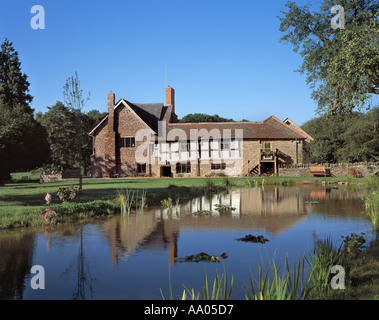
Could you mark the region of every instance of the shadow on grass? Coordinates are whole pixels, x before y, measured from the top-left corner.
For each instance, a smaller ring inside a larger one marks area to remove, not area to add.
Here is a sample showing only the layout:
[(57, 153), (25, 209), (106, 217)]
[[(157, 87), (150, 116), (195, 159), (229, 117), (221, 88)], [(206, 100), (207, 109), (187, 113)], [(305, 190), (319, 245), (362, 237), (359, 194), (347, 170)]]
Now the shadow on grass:
[[(98, 188), (94, 185), (83, 185), (83, 189), (78, 198), (71, 201), (69, 201), (78, 203), (83, 202), (88, 202), (96, 200), (109, 200), (114, 198), (124, 189), (123, 185), (131, 191), (136, 191), (136, 195), (144, 189), (146, 190), (147, 203), (150, 205), (159, 204), (161, 200), (170, 197), (173, 199), (188, 200), (203, 194), (203, 186), (194, 187), (178, 186), (165, 183), (150, 188), (151, 184), (146, 181), (146, 188), (138, 186), (137, 188), (129, 187), (126, 181), (121, 181), (117, 184), (109, 182), (103, 184), (114, 185), (114, 187)], [(57, 204), (61, 202), (57, 194), (59, 188), (73, 184), (62, 184), (64, 183), (55, 185), (50, 184), (45, 187), (35, 187), (32, 193), (12, 194), (12, 189), (9, 189), (10, 193), (5, 193), (0, 196), (0, 202), (3, 202), (2, 207), (5, 208), (8, 206), (18, 206), (22, 207), (29, 206), (44, 206), (46, 193), (48, 192), (52, 195), (52, 200), (51, 204)], [(129, 180), (128, 182), (137, 182)], [(24, 190), (30, 189), (29, 187)]]

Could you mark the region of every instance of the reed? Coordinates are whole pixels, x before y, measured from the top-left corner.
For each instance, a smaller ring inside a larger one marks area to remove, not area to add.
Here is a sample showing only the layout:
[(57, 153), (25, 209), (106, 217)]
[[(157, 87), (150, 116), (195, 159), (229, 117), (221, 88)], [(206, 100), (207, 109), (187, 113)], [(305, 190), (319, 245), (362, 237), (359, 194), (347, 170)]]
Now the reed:
[(377, 190), (373, 190), (364, 198), (365, 210), (366, 215), (370, 218), (372, 226), (373, 232), (374, 232), (378, 229), (379, 213), (379, 191)]
[(268, 269), (264, 275), (261, 266), (259, 266), (259, 272), (257, 284), (254, 284), (253, 276), (250, 269), (250, 286), (251, 292), (246, 284), (244, 284), (246, 295), (245, 293), (246, 300), (306, 300), (311, 290), (309, 277), (306, 283), (304, 283), (304, 263), (305, 259), (304, 256), (299, 259), (298, 265), (294, 265), (293, 272), (290, 268), (287, 257), (286, 258), (286, 269), (280, 276), (280, 267), (277, 267), (274, 261), (272, 261), (272, 278), (269, 277), (269, 271)]
[(310, 275), (310, 279), (314, 290), (319, 293), (327, 291), (329, 287), (331, 275), (331, 270), (334, 265), (341, 265), (343, 257), (344, 252), (342, 247), (343, 243), (338, 247), (333, 245), (333, 243), (330, 237), (327, 237), (323, 240), (316, 240), (308, 258), (306, 259), (312, 271)]
[[(231, 296), (233, 284), (233, 277), (232, 275), (230, 283), (228, 283), (226, 270), (224, 264), (224, 271), (220, 278), (219, 274), (216, 268), (216, 276), (213, 282), (212, 290), (211, 290), (208, 282), (208, 278), (205, 267), (204, 270), (204, 285), (201, 291), (201, 296), (199, 291), (196, 293), (194, 289), (190, 289), (184, 285), (184, 289), (182, 295), (181, 300), (200, 300), (200, 298), (203, 300), (231, 300)], [(169, 299), (173, 301), (173, 294), (171, 284), (169, 286)], [(165, 299), (161, 289), (161, 294), (164, 301)]]
[[(204, 268), (204, 285), (201, 291), (201, 296), (202, 300), (231, 300), (231, 296), (233, 284), (233, 277), (232, 275), (230, 284), (228, 284), (227, 275), (224, 264), (224, 272), (220, 277), (216, 268), (216, 276), (213, 282), (212, 290), (210, 292), (210, 287), (209, 287), (207, 274)], [(199, 300), (200, 296), (200, 293), (195, 293), (194, 289), (190, 289), (185, 286), (185, 290), (183, 291), (182, 300), (186, 300), (188, 297), (188, 300)]]
[(147, 192), (145, 189), (141, 191), (141, 196), (138, 191), (131, 190), (127, 188), (124, 190), (119, 190), (115, 200), (120, 206), (122, 216), (123, 215), (130, 215), (133, 209), (139, 212), (143, 211), (147, 206)]

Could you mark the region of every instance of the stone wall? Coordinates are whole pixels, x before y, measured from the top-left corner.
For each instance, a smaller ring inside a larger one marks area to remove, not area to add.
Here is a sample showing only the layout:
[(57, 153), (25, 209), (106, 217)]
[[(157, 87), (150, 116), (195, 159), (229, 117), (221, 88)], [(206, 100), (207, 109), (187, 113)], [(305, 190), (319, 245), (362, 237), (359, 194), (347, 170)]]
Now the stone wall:
[(78, 178), (82, 175), (80, 169), (66, 169), (62, 171), (60, 170), (47, 171), (43, 171), (40, 176), (40, 181), (41, 183), (48, 182), (61, 181), (59, 180), (68, 179)]
[[(379, 162), (362, 162), (358, 163), (348, 163), (326, 164), (314, 164), (312, 165), (323, 165), (327, 168), (328, 176), (337, 177), (355, 176), (356, 177), (367, 177), (373, 174), (379, 174)], [(301, 177), (310, 176), (310, 167), (312, 164), (302, 164), (304, 165), (298, 165), (288, 166), (284, 168), (279, 168), (279, 176), (288, 177)]]

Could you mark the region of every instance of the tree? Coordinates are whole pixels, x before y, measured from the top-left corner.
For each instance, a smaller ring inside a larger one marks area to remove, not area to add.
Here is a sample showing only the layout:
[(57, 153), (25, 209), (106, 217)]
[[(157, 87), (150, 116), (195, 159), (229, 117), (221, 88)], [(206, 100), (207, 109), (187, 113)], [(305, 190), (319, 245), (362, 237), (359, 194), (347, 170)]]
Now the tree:
[(0, 59), (0, 101), (11, 109), (18, 104), (22, 105), (25, 109), (25, 112), (33, 113), (33, 111), (29, 105), (32, 102), (33, 98), (29, 93), (29, 83), (27, 80), (27, 76), (21, 72), (21, 62), (19, 61), (18, 54), (13, 47), (13, 43), (6, 38), (1, 46)]
[(80, 167), (81, 161), (81, 153), (76, 152), (80, 148), (79, 141), (77, 138), (76, 117), (77, 115), (61, 102), (58, 101), (54, 106), (48, 107), (48, 111), (44, 114), (40, 113), (37, 114), (37, 119), (45, 129), (47, 133), (47, 138), (50, 148), (50, 152), (51, 164), (58, 169), (62, 170), (68, 168), (73, 168)]
[(189, 114), (183, 117), (179, 122), (183, 123), (198, 122), (234, 122), (234, 120), (232, 119), (223, 118), (216, 114), (214, 115), (209, 115), (201, 113), (192, 113), (194, 114)]
[(332, 163), (339, 162), (379, 161), (379, 107), (376, 107), (366, 113), (355, 112), (350, 114), (330, 115), (324, 115), (311, 120), (302, 125), (302, 129), (311, 135), (315, 140), (307, 144), (306, 155), (306, 161), (313, 163), (322, 162), (320, 163), (328, 162)]
[(87, 97), (83, 99), (83, 91), (80, 86), (80, 82), (77, 71), (76, 73), (75, 71), (75, 75), (68, 78), (63, 88), (64, 88), (63, 97), (64, 95), (64, 102), (67, 107), (71, 110), (75, 110), (82, 111), (82, 110), (85, 105), (90, 99), (90, 92), (89, 92)]
[[(280, 31), (284, 33), (280, 40), (284, 42), (288, 42), (292, 45), (295, 52), (299, 51), (303, 59), (303, 63), (297, 71), (306, 75), (306, 82), (313, 90), (312, 97), (318, 104), (317, 112), (322, 113), (326, 111), (332, 114), (351, 112), (356, 108), (360, 110), (364, 107), (371, 96), (379, 93), (379, 26), (378, 17), (379, 3), (374, 0), (323, 0), (318, 11), (311, 11), (309, 5), (299, 6), (293, 2), (286, 2), (287, 12), (282, 11)], [(333, 15), (331, 8), (338, 4), (344, 8), (345, 19), (344, 28), (335, 30), (330, 26)]]
[(29, 93), (29, 84), (27, 80), (27, 76), (21, 72), (21, 64), (18, 57), (18, 54), (13, 47), (13, 44), (6, 39), (1, 46), (0, 59), (0, 183), (9, 177), (11, 172), (22, 170), (29, 170), (41, 165), (48, 157), (48, 150), (45, 131), (35, 120), (33, 114), (33, 110), (29, 104), (33, 98)]
[(90, 91), (85, 99), (83, 96), (83, 90), (81, 89), (80, 82), (77, 72), (75, 72), (74, 76), (70, 76), (66, 81), (63, 93), (65, 106), (67, 107), (72, 116), (70, 122), (74, 127), (76, 134), (76, 139), (75, 143), (72, 143), (70, 152), (75, 153), (80, 160), (79, 161), (80, 166), (84, 169), (85, 176), (90, 163), (91, 145), (90, 137), (88, 135), (88, 128), (89, 120), (82, 111), (84, 106), (90, 99)]
[[(92, 153), (92, 141), (88, 133), (106, 114), (93, 109), (86, 114), (77, 110), (73, 110), (61, 102), (57, 102), (54, 106), (48, 108), (47, 113), (37, 113), (37, 119), (46, 130), (48, 138), (47, 138), (50, 148), (50, 164), (55, 168), (62, 170), (68, 168), (83, 168), (85, 176), (90, 166), (90, 157)], [(82, 139), (78, 139), (78, 135), (82, 135)], [(78, 122), (81, 127), (78, 127)]]

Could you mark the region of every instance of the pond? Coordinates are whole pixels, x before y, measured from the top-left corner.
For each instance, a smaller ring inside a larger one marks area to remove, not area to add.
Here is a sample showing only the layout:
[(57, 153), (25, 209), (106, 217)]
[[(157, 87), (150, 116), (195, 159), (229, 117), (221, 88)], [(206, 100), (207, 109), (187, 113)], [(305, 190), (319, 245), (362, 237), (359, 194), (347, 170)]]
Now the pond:
[[(229, 279), (234, 278), (232, 299), (245, 299), (244, 283), (249, 284), (250, 268), (253, 275), (258, 273), (258, 265), (267, 266), (274, 258), (276, 264), (284, 266), (286, 255), (292, 265), (303, 255), (308, 255), (315, 239), (323, 239), (329, 235), (335, 243), (341, 243), (341, 236), (364, 232), (369, 235), (371, 231), (370, 221), (362, 213), (364, 191), (352, 191), (341, 186), (329, 188), (310, 186), (293, 187), (285, 186), (233, 190), (225, 194), (216, 194), (193, 199), (170, 211), (157, 207), (127, 216), (117, 216), (41, 229), (0, 230), (0, 299), (95, 299), (162, 300), (162, 295), (168, 299), (170, 283), (175, 298), (180, 298), (185, 286), (200, 291), (204, 283), (204, 270), (213, 284), (216, 270), (221, 275), (226, 270)], [(202, 252), (215, 255), (228, 254), (221, 262), (184, 262), (180, 258)], [(38, 264), (44, 268), (44, 289), (33, 289), (30, 282), (35, 274), (30, 269)], [(263, 243), (244, 242), (235, 240), (248, 234), (262, 235), (270, 241)], [(214, 211), (216, 203), (231, 206), (236, 209), (228, 213)], [(199, 210), (211, 210), (212, 214), (203, 216), (192, 214)]]

